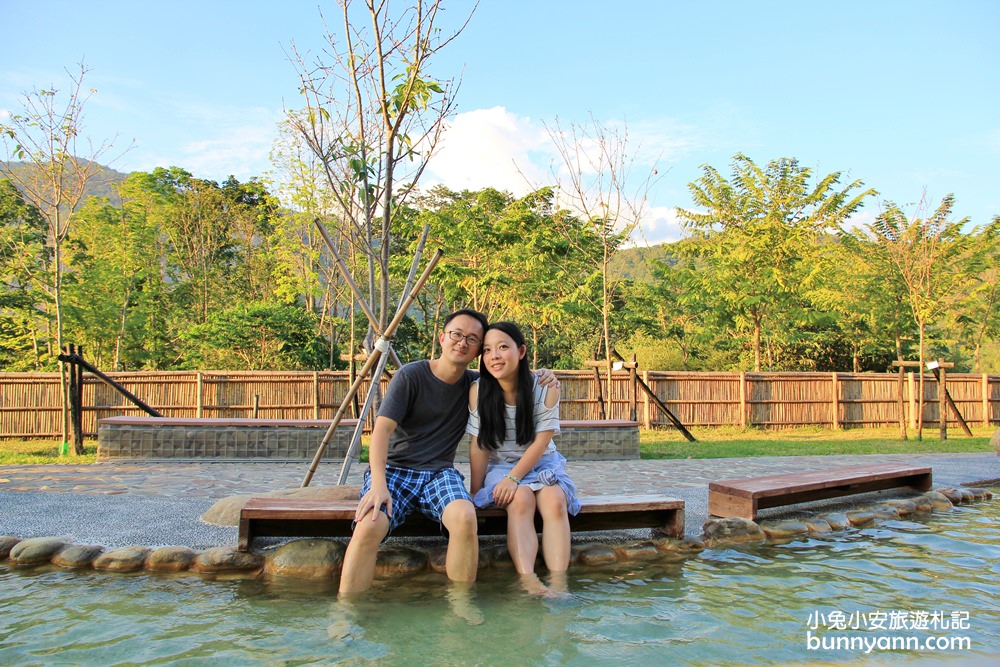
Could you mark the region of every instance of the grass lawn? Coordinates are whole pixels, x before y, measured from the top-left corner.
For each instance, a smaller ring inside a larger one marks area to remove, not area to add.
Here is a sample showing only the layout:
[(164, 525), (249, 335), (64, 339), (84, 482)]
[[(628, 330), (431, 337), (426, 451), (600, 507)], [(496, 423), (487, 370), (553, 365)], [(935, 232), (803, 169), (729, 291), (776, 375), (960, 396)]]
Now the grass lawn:
[[(991, 452), (989, 441), (995, 429), (978, 427), (972, 429), (974, 436), (969, 438), (958, 428), (949, 429), (949, 439), (943, 442), (939, 440), (937, 430), (925, 429), (923, 440), (917, 441), (913, 430), (909, 430), (909, 439), (901, 442), (897, 428), (836, 430), (814, 427), (780, 430), (742, 429), (729, 427), (693, 429), (692, 433), (699, 442), (689, 443), (675, 429), (640, 431), (640, 450), (642, 459), (703, 458), (844, 454)], [(77, 464), (94, 463), (96, 459), (96, 441), (87, 441), (84, 455), (78, 456), (72, 453), (60, 455), (58, 440), (0, 440), (0, 465), (29, 464)], [(367, 463), (367, 436), (363, 440), (362, 461)]]
[(958, 428), (949, 428), (947, 441), (940, 441), (937, 430), (924, 429), (922, 440), (917, 441), (915, 430), (908, 430), (908, 441), (900, 440), (898, 427), (873, 429), (833, 430), (821, 427), (808, 427), (779, 430), (720, 428), (693, 429), (692, 433), (699, 442), (689, 442), (675, 429), (640, 431), (640, 450), (642, 459), (685, 458), (730, 458), (734, 457), (861, 454), (980, 452), (992, 451), (989, 442), (995, 428), (972, 428), (973, 437), (968, 437)]
[(56, 440), (0, 440), (0, 465), (29, 464), (72, 464), (95, 463), (96, 457), (97, 441), (89, 441), (85, 442), (85, 454), (80, 456), (73, 453), (72, 446), (68, 447), (69, 453), (60, 455), (60, 442)]

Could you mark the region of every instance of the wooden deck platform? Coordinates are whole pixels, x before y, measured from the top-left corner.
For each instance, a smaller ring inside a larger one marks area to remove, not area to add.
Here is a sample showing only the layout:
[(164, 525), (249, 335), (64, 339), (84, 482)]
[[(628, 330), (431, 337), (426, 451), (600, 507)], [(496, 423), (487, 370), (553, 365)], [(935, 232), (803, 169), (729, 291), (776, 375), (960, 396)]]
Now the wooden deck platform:
[[(243, 507), (240, 517), (238, 550), (249, 551), (255, 538), (263, 536), (292, 537), (320, 536), (329, 537), (349, 537), (357, 505), (357, 500), (319, 500), (276, 498), (251, 498)], [(658, 495), (634, 496), (580, 496), (581, 511), (570, 519), (570, 528), (573, 532), (651, 528), (673, 537), (684, 537), (684, 500)], [(440, 536), (439, 524), (416, 512), (404, 524), (393, 532), (393, 536)], [(477, 509), (480, 535), (500, 535), (506, 533), (506, 513), (500, 508)], [(536, 517), (540, 531), (540, 518)]]
[(842, 467), (808, 472), (716, 481), (709, 484), (709, 514), (719, 517), (741, 517), (755, 521), (761, 509), (901, 487), (909, 487), (922, 491), (930, 490), (932, 482), (932, 471), (930, 467), (920, 467), (901, 464), (887, 463)]

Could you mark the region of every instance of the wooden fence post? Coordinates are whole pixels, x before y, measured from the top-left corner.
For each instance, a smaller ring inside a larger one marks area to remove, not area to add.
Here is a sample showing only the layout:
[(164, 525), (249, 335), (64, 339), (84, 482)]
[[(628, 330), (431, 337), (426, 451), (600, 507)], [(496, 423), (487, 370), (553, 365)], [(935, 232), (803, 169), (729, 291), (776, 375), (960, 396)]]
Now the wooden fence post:
[(637, 395), (638, 391), (638, 385), (637, 380), (638, 376), (637, 369), (637, 357), (634, 353), (631, 360), (632, 364), (629, 370), (630, 394), (630, 421), (637, 421), (638, 417), (637, 413), (638, 399)]
[(199, 371), (196, 375), (196, 418), (201, 419), (203, 416), (204, 394), (203, 373)]
[(832, 426), (835, 431), (840, 428), (839, 412), (839, 391), (838, 375), (836, 371), (831, 374), (832, 378), (832, 402), (831, 406), (832, 410)]
[(938, 391), (939, 425), (939, 437), (941, 441), (947, 440), (947, 428), (948, 406), (946, 398), (947, 396), (947, 374), (945, 366), (941, 364), (938, 370), (939, 374)]
[(741, 371), (739, 375), (739, 386), (740, 408), (740, 417), (739, 424), (742, 428), (746, 428), (748, 424), (748, 410), (746, 373)]
[[(651, 418), (650, 399), (648, 394), (643, 393), (643, 421), (645, 429), (651, 429)], [(648, 386), (650, 386), (649, 381), (649, 371), (643, 371), (642, 376), (643, 382)]]
[(984, 428), (989, 428), (991, 414), (989, 396), (989, 375), (985, 373), (982, 376), (982, 409), (983, 411), (982, 424)]
[(897, 394), (897, 401), (900, 432), (900, 436), (902, 440), (907, 440), (906, 420), (905, 409), (904, 391), (905, 369), (901, 364), (898, 369)]
[(313, 418), (318, 421), (320, 417), (320, 390), (319, 373), (314, 371), (313, 376), (313, 385), (314, 401)]
[[(910, 428), (916, 428), (917, 417), (916, 402), (916, 390), (915, 373), (907, 373), (907, 380), (909, 400), (909, 424)], [(922, 400), (920, 402), (922, 406)]]

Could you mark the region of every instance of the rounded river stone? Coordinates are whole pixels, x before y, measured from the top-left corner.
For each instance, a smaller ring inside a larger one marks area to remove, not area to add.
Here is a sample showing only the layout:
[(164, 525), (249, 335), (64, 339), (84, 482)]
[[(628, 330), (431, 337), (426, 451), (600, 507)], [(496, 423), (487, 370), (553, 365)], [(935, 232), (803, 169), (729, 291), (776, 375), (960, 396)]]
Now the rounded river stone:
[(324, 539), (301, 539), (286, 543), (265, 557), (264, 572), (270, 576), (289, 576), (303, 578), (330, 578), (338, 576), (343, 563), (345, 548), (341, 543)]
[(94, 569), (121, 572), (129, 572), (142, 569), (150, 549), (142, 546), (130, 546), (117, 549), (102, 554), (95, 559), (93, 565)]
[(179, 572), (188, 570), (192, 566), (198, 554), (192, 549), (180, 546), (168, 546), (158, 548), (152, 551), (146, 559), (145, 566), (149, 571), (164, 572)]
[(99, 545), (70, 545), (65, 548), (53, 556), (52, 563), (61, 567), (74, 568), (80, 568), (91, 567), (94, 560), (104, 552), (104, 547)]
[(35, 564), (49, 562), (53, 556), (64, 548), (68, 542), (64, 539), (56, 537), (39, 537), (26, 539), (19, 542), (12, 547), (9, 554), (9, 560), (19, 564)]

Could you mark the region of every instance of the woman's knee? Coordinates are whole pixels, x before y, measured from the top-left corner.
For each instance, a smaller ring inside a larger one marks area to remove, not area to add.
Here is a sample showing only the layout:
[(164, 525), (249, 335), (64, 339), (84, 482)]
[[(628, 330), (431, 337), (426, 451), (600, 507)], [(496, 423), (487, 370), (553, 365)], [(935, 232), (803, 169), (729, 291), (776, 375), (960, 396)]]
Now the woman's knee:
[(537, 507), (534, 493), (526, 487), (519, 488), (512, 501), (506, 508), (508, 515), (519, 516), (533, 516)]
[(561, 488), (557, 486), (547, 486), (538, 492), (538, 506), (539, 512), (544, 518), (553, 517), (561, 517), (567, 515), (568, 509), (567, 500), (565, 494)]

